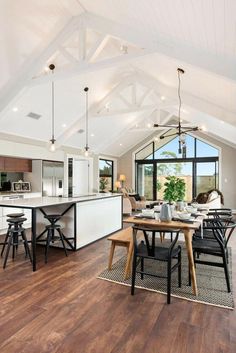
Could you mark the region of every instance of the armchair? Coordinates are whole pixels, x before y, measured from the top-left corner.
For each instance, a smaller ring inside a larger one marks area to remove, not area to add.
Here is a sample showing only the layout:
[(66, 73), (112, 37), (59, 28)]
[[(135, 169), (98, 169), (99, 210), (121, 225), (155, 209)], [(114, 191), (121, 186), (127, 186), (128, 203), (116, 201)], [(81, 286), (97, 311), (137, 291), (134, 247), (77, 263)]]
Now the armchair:
[(131, 203), (132, 209), (133, 210), (135, 211), (140, 210), (146, 208), (147, 202), (146, 203), (146, 198), (144, 196), (140, 196), (140, 200), (136, 200), (135, 196), (130, 195), (128, 196)]
[[(139, 196), (139, 194), (135, 193), (128, 193), (127, 189), (125, 188), (121, 188), (120, 191), (124, 195), (123, 199), (124, 201), (127, 197), (131, 205), (132, 210), (135, 211), (140, 210), (144, 208), (146, 208), (146, 206), (148, 203), (148, 202), (144, 196)], [(125, 201), (125, 202), (127, 206), (127, 201)]]

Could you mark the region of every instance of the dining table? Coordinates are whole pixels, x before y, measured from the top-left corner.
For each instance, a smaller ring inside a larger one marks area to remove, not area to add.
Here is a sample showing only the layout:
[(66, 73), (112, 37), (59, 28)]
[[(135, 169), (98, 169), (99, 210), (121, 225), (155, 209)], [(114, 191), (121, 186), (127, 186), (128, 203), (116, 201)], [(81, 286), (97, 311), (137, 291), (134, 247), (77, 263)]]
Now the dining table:
[(174, 229), (178, 229), (184, 234), (184, 238), (185, 242), (189, 265), (190, 273), (192, 281), (191, 280), (193, 293), (196, 297), (198, 295), (198, 291), (196, 278), (196, 274), (193, 255), (192, 244), (192, 238), (195, 231), (200, 228), (201, 224), (197, 219), (191, 222), (185, 222), (181, 220), (162, 221), (159, 218), (158, 220), (151, 218), (140, 217), (134, 216), (128, 216), (123, 219), (123, 222), (135, 225), (149, 227), (153, 230), (157, 229), (158, 230)]

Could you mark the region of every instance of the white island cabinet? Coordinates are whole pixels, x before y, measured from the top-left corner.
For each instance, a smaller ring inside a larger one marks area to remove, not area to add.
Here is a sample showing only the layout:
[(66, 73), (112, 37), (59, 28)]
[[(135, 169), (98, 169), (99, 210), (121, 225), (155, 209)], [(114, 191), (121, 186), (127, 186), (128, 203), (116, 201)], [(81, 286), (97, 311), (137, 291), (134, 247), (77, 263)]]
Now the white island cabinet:
[[(60, 215), (59, 223), (62, 227), (68, 249), (72, 250), (76, 250), (86, 245), (121, 229), (122, 227), (122, 194), (103, 193), (105, 194), (91, 194), (83, 196), (73, 197), (40, 197), (12, 199), (4, 199), (0, 200), (0, 205), (2, 214), (17, 212), (23, 212), (28, 215), (28, 221), (23, 224), (31, 221), (32, 261), (33, 270), (37, 270), (36, 261), (36, 248), (37, 242), (45, 243), (45, 239), (46, 225), (48, 225), (48, 220), (44, 217), (50, 214), (56, 214)], [(56, 241), (53, 246), (61, 247), (61, 243)], [(1, 217), (5, 218), (4, 222), (6, 223), (6, 215)]]

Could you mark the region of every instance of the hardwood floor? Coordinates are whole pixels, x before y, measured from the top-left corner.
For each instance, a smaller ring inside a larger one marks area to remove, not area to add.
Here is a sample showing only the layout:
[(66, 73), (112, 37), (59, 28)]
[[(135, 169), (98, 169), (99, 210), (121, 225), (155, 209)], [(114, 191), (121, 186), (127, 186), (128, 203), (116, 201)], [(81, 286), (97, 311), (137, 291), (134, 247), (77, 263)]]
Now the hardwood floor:
[[(172, 298), (172, 305), (166, 305), (166, 296), (138, 289), (132, 298), (129, 287), (123, 286), (97, 279), (97, 275), (107, 266), (110, 242), (103, 239), (75, 253), (70, 252), (67, 259), (62, 251), (50, 248), (48, 265), (44, 265), (42, 254), (42, 248), (38, 248), (39, 258), (39, 269), (36, 273), (32, 272), (29, 262), (25, 258), (20, 250), (14, 263), (10, 258), (6, 271), (0, 268), (0, 353), (7, 353), (118, 353), (236, 353), (236, 315), (234, 311)], [(236, 263), (236, 233), (230, 243), (233, 248), (233, 268)], [(119, 257), (125, 250), (117, 248), (115, 256)], [(236, 288), (236, 273), (234, 269), (234, 288)]]

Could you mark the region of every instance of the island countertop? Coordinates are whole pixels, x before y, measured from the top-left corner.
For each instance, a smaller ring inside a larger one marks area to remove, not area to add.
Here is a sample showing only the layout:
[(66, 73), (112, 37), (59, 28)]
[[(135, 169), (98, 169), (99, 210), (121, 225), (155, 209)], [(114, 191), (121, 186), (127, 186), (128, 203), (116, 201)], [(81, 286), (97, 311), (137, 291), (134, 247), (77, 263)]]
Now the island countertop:
[(90, 194), (86, 195), (71, 197), (38, 197), (27, 199), (2, 200), (0, 200), (0, 206), (3, 207), (9, 207), (30, 208), (41, 208), (45, 207), (52, 206), (67, 204), (82, 202), (104, 199), (123, 196), (121, 195), (123, 194), (115, 193), (93, 193), (95, 194)]

